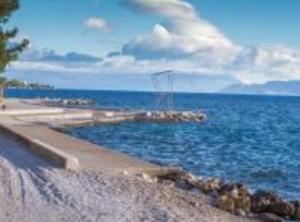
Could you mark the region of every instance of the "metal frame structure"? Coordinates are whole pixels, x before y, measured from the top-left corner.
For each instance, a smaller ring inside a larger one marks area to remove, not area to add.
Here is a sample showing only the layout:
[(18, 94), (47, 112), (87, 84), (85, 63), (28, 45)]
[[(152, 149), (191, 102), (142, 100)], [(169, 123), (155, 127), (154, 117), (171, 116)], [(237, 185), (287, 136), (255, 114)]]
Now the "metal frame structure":
[(151, 75), (151, 80), (157, 95), (156, 102), (156, 106), (159, 111), (169, 111), (174, 109), (174, 98), (173, 94), (174, 92), (174, 81), (173, 77), (174, 75), (174, 71), (170, 70), (165, 70), (167, 71), (159, 72), (155, 73)]

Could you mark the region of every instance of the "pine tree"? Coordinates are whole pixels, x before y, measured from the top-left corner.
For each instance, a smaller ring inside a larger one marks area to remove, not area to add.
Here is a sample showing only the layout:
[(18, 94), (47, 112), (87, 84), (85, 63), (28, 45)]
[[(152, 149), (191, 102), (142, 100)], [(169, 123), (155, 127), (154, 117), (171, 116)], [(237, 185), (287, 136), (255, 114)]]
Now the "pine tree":
[(28, 45), (29, 41), (25, 39), (22, 41), (18, 43), (12, 41), (16, 36), (18, 32), (18, 29), (16, 28), (9, 30), (5, 29), (5, 25), (7, 24), (12, 13), (18, 9), (19, 7), (19, 1), (17, 0), (0, 0), (0, 73), (3, 73), (8, 64), (12, 61), (16, 60), (19, 53)]

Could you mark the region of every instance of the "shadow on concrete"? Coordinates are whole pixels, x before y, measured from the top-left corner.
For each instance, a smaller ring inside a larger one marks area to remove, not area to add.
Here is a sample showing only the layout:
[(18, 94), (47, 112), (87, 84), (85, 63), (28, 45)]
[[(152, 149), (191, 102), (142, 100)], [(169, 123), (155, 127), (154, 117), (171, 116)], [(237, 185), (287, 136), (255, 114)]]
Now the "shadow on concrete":
[(47, 162), (36, 155), (26, 148), (26, 144), (22, 143), (23, 142), (15, 141), (12, 137), (8, 137), (8, 136), (1, 133), (0, 136), (0, 156), (4, 158), (13, 164), (16, 168), (28, 170), (29, 169), (34, 171), (39, 170), (43, 168), (55, 168), (55, 165), (50, 163), (47, 160)]

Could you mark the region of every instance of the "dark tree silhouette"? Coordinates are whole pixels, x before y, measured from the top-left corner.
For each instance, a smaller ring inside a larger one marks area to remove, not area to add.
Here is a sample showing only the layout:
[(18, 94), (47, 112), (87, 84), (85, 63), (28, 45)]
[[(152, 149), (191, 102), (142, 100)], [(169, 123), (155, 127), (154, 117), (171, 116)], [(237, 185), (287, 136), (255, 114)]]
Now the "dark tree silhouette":
[[(0, 73), (4, 73), (5, 69), (10, 62), (16, 60), (18, 55), (29, 44), (29, 41), (25, 39), (17, 43), (17, 42), (13, 41), (13, 40), (16, 36), (18, 32), (18, 28), (10, 29), (12, 30), (5, 29), (5, 25), (8, 23), (10, 17), (14, 11), (16, 11), (19, 7), (19, 1), (17, 0), (0, 0)], [(2, 88), (2, 93), (0, 94), (3, 94), (3, 88), (5, 80), (5, 78), (1, 76), (0, 81), (0, 88)]]

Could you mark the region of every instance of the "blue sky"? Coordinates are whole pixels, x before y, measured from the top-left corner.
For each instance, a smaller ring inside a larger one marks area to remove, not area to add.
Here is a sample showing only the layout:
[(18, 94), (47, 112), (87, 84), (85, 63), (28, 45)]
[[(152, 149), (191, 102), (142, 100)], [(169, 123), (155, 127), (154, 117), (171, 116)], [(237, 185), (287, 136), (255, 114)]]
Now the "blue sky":
[[(120, 5), (120, 0), (71, 0), (55, 0), (49, 1), (21, 0), (22, 9), (13, 16), (13, 24), (20, 26), (22, 34), (31, 36), (33, 42), (37, 47), (54, 49), (61, 52), (76, 51), (97, 55), (102, 55), (110, 51), (118, 50), (121, 44), (127, 41), (137, 35), (145, 32), (150, 29), (153, 24), (160, 21), (160, 19), (149, 16), (136, 15)], [(228, 0), (224, 1), (216, 0), (189, 0), (202, 17), (214, 24), (228, 36), (235, 41), (245, 45), (258, 44), (283, 44), (300, 49), (300, 31), (299, 27), (300, 15), (299, 11), (300, 7), (300, 1), (294, 0), (268, 0), (264, 1), (258, 0)], [(107, 34), (93, 32), (82, 27), (83, 20), (91, 16), (99, 16), (105, 19), (111, 23), (114, 29), (113, 33)]]
[[(80, 68), (87, 73), (107, 74), (111, 72), (120, 74), (124, 72), (125, 78), (132, 72), (136, 73), (142, 67), (145, 72), (157, 71), (172, 66), (183, 72), (206, 77), (211, 74), (213, 80), (219, 75), (221, 80), (227, 78), (226, 85), (232, 78), (236, 82), (254, 83), (275, 80), (298, 79), (299, 75), (296, 71), (300, 65), (300, 31), (299, 27), (300, 15), (300, 1), (296, 0), (228, 0), (224, 1), (218, 0), (94, 0), (54, 0), (48, 1), (20, 0), (21, 9), (13, 15), (10, 25), (19, 27), (21, 36), (29, 37), (32, 44), (25, 62), (16, 65), (14, 75), (22, 71), (26, 72), (37, 71), (35, 67), (43, 67), (39, 72), (75, 72), (67, 69), (71, 64), (59, 62), (53, 64), (53, 57), (47, 66), (56, 65), (49, 70), (45, 70), (46, 59), (38, 60), (45, 53), (49, 56), (49, 51), (61, 56), (70, 52), (83, 54), (104, 59), (102, 63), (81, 65)], [(111, 58), (106, 55), (111, 52), (119, 52), (118, 56)], [(77, 70), (80, 64), (72, 63)], [(212, 80), (211, 89), (216, 88)], [(69, 87), (67, 83), (61, 87)], [(122, 88), (120, 84), (115, 86)]]

